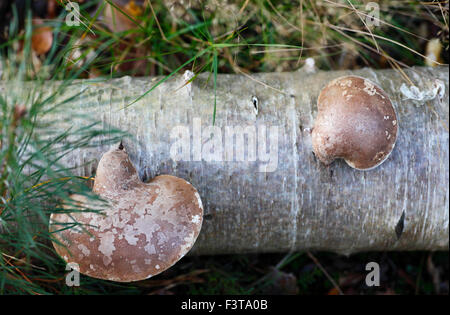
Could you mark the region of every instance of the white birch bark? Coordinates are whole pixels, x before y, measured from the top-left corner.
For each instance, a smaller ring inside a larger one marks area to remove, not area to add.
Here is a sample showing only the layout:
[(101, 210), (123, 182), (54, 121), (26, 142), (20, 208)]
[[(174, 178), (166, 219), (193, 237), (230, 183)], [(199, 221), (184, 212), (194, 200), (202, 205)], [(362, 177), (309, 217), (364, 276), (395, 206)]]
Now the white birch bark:
[[(127, 131), (136, 138), (123, 141), (142, 178), (147, 179), (159, 174), (172, 174), (183, 178), (192, 183), (200, 193), (205, 209), (205, 218), (202, 230), (193, 251), (198, 254), (210, 254), (287, 251), (292, 250), (324, 250), (347, 254), (361, 251), (384, 250), (449, 250), (449, 103), (448, 96), (449, 78), (448, 67), (436, 68), (412, 68), (404, 71), (419, 89), (409, 89), (409, 83), (396, 71), (363, 69), (358, 71), (270, 73), (252, 75), (255, 81), (241, 75), (218, 75), (216, 98), (217, 110), (215, 128), (209, 127), (212, 123), (214, 103), (213, 79), (202, 73), (193, 83), (186, 85), (182, 76), (168, 80), (133, 105), (123, 108), (154, 85), (159, 78), (123, 78), (101, 83), (81, 81), (67, 89), (61, 99), (85, 89), (83, 94), (65, 106), (59, 115), (66, 115), (72, 111), (102, 120), (106, 129), (109, 124)], [(386, 161), (374, 170), (364, 172), (352, 169), (340, 160), (326, 168), (312, 154), (310, 130), (317, 114), (316, 98), (321, 90), (331, 79), (347, 74), (355, 74), (371, 80), (386, 91), (395, 106), (399, 125), (399, 134), (394, 151)], [(230, 145), (226, 143), (226, 132), (236, 125), (256, 132), (255, 147), (250, 140), (245, 142), (245, 161), (238, 161), (238, 157), (230, 158)], [(82, 152), (76, 151), (63, 162), (70, 166), (89, 164), (78, 169), (79, 175), (91, 175), (102, 152), (109, 148), (105, 147)], [(173, 154), (178, 132), (187, 137), (189, 147), (182, 161), (175, 161)], [(216, 155), (200, 154), (199, 145), (205, 151), (215, 141), (223, 151), (215, 151)], [(271, 152), (268, 137), (257, 137), (264, 127), (278, 138), (276, 145), (273, 136)], [(210, 129), (221, 133), (221, 137), (200, 136), (199, 128), (205, 133)], [(61, 127), (86, 124), (85, 120), (74, 118)], [(271, 153), (269, 162), (261, 150), (264, 144)], [(259, 109), (256, 115), (253, 95), (258, 100)], [(48, 85), (48, 93), (56, 87)], [(209, 157), (220, 161), (207, 161)]]

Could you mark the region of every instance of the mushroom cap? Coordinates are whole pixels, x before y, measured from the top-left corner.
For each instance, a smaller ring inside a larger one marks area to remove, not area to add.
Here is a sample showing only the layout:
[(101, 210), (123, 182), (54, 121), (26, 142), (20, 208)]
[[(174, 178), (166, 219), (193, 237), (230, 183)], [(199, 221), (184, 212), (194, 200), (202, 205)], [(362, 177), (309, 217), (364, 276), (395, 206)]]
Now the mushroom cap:
[(343, 158), (349, 166), (362, 170), (370, 170), (385, 161), (394, 148), (398, 131), (398, 124), (395, 110), (388, 96), (383, 90), (367, 79), (355, 76), (344, 76), (331, 81), (321, 92), (318, 98), (318, 113), (312, 132), (312, 141), (314, 153), (323, 163), (327, 165), (337, 158)]
[[(141, 182), (125, 151), (116, 149), (105, 154), (100, 161), (93, 190), (108, 201), (108, 206), (100, 213), (89, 211), (72, 212), (68, 214), (62, 213), (52, 213), (50, 220), (50, 231), (54, 232), (57, 242), (53, 242), (56, 251), (66, 262), (77, 263), (81, 273), (96, 278), (122, 282), (136, 281), (146, 279), (167, 269), (173, 265), (191, 249), (201, 229), (203, 214), (202, 202), (196, 189), (186, 181), (178, 177), (167, 175), (158, 176), (147, 183)], [(73, 200), (90, 209), (99, 209), (97, 202), (89, 201), (85, 196), (73, 195)], [(68, 229), (66, 224), (74, 222), (81, 224)], [(74, 208), (64, 204), (65, 209)]]

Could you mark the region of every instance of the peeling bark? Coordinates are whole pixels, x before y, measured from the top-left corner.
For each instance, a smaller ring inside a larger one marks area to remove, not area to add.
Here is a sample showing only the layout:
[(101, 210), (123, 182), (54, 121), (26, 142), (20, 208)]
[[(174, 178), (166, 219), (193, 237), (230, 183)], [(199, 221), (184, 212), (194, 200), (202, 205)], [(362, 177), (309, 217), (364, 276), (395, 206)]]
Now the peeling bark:
[[(449, 80), (448, 67), (435, 68), (415, 68), (404, 70), (420, 91), (434, 91), (440, 83), (440, 89), (431, 100), (410, 100), (414, 96), (402, 94), (400, 87), (408, 82), (396, 71), (363, 69), (358, 71), (270, 73), (251, 75), (266, 86), (241, 75), (219, 75), (217, 83), (217, 113), (215, 126), (224, 134), (227, 126), (254, 126), (255, 130), (277, 126), (278, 150), (276, 169), (271, 172), (261, 172), (268, 164), (261, 160), (256, 150), (256, 161), (197, 161), (198, 153), (194, 148), (199, 139), (194, 122), (201, 118), (203, 132), (213, 122), (214, 90), (207, 74), (199, 75), (192, 84), (185, 85), (182, 76), (169, 80), (131, 106), (122, 109), (156, 83), (159, 78), (123, 78), (100, 83), (80, 81), (67, 90), (61, 98), (86, 90), (83, 94), (64, 107), (64, 115), (71, 111), (84, 113), (102, 120), (106, 126), (110, 125), (128, 131), (136, 139), (123, 141), (143, 180), (162, 174), (169, 174), (181, 177), (192, 183), (200, 193), (205, 209), (205, 218), (202, 230), (193, 251), (197, 254), (211, 254), (261, 252), (276, 252), (294, 250), (324, 250), (347, 254), (361, 251), (384, 250), (449, 250), (449, 103), (448, 96)], [(321, 89), (332, 79), (349, 74), (361, 76), (374, 82), (388, 94), (397, 112), (399, 131), (397, 142), (393, 152), (385, 162), (373, 170), (367, 171), (354, 170), (339, 160), (326, 168), (312, 154), (310, 131), (317, 113), (316, 100)], [(102, 153), (109, 149), (105, 147), (81, 152), (76, 151), (63, 162), (70, 166), (89, 164), (78, 169), (79, 175), (90, 175)], [(170, 135), (176, 125), (190, 137), (190, 161), (173, 161), (170, 150), (176, 140)], [(84, 120), (74, 118), (61, 128), (73, 125), (87, 124)], [(56, 88), (52, 85), (48, 85), (48, 93)], [(204, 146), (209, 139), (203, 134)], [(254, 96), (259, 104), (256, 112)]]

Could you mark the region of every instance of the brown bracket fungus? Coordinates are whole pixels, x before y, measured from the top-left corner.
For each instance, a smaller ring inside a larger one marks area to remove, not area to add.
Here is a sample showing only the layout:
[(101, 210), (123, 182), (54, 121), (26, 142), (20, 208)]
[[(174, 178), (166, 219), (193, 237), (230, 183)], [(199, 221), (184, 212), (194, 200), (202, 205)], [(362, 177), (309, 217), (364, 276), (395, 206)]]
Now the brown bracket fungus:
[(398, 131), (397, 117), (393, 106), (388, 96), (383, 90), (367, 79), (355, 76), (344, 76), (336, 79), (329, 83), (321, 92), (318, 98), (318, 115), (315, 121), (312, 133), (312, 142), (314, 152), (321, 162), (327, 165), (337, 158), (343, 158), (348, 165), (356, 169), (365, 170), (372, 169), (385, 161), (394, 148)]
[[(141, 181), (126, 152), (120, 147), (104, 154), (99, 163), (93, 189), (95, 193), (109, 202), (110, 206), (101, 213), (86, 211), (73, 212), (69, 214), (61, 213), (52, 214), (50, 220), (50, 228), (59, 244), (53, 243), (57, 253), (67, 262), (78, 264), (80, 273), (96, 278), (124, 282), (136, 281), (146, 279), (167, 269), (173, 265), (191, 249), (200, 231), (203, 218), (203, 209), (201, 200), (195, 188), (183, 179), (174, 176), (164, 175), (157, 176), (147, 183)], [(74, 195), (74, 199), (84, 206), (88, 203), (84, 196)], [(81, 224), (68, 229), (66, 225), (75, 221)], [(91, 204), (91, 208), (96, 208)]]

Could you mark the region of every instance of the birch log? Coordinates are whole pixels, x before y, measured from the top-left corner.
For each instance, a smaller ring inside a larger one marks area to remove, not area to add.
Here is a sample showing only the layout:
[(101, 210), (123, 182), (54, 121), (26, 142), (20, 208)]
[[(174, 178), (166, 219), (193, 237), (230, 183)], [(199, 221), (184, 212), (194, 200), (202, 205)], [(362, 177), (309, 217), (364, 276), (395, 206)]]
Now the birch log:
[[(113, 126), (129, 132), (134, 138), (125, 140), (125, 146), (144, 180), (159, 174), (172, 174), (183, 178), (192, 183), (200, 193), (205, 209), (205, 217), (201, 233), (193, 250), (197, 254), (211, 254), (288, 251), (293, 250), (322, 250), (348, 254), (361, 251), (384, 250), (448, 250), (449, 238), (449, 78), (448, 67), (435, 68), (413, 68), (400, 71), (363, 69), (356, 71), (317, 72), (302, 70), (290, 73), (275, 73), (255, 74), (251, 76), (224, 74), (217, 77), (215, 127), (212, 126), (215, 96), (212, 79), (206, 74), (199, 75), (192, 83), (186, 84), (189, 73), (169, 79), (131, 106), (125, 107), (154, 85), (160, 78), (123, 78), (103, 82), (79, 81), (64, 92), (63, 98), (84, 90), (57, 115), (67, 115), (70, 111), (86, 113), (103, 121), (105, 127)], [(399, 134), (394, 151), (382, 165), (370, 171), (355, 171), (340, 160), (326, 167), (313, 156), (311, 144), (311, 129), (317, 113), (316, 99), (321, 89), (332, 79), (347, 74), (359, 75), (376, 83), (390, 96), (398, 116)], [(82, 152), (76, 151), (63, 162), (70, 166), (90, 164), (78, 169), (80, 175), (91, 175), (102, 152), (109, 148), (105, 147)], [(61, 127), (85, 124), (84, 120), (74, 118)], [(231, 128), (238, 133), (234, 143), (228, 142)], [(239, 146), (239, 131), (246, 133), (244, 145)], [(239, 160), (242, 146), (244, 150), (244, 161)], [(48, 85), (48, 93), (56, 87)]]

